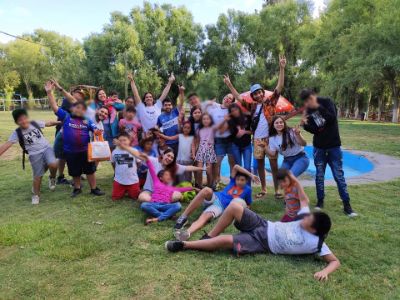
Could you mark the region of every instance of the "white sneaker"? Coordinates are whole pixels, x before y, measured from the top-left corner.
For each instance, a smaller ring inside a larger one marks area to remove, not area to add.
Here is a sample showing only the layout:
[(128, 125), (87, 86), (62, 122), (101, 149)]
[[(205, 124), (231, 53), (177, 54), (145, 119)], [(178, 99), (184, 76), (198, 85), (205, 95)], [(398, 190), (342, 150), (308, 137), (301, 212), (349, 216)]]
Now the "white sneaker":
[(40, 200), (40, 197), (37, 195), (33, 195), (32, 198), (32, 204), (34, 205), (38, 205)]
[(174, 233), (175, 238), (179, 241), (186, 241), (190, 238), (190, 234), (187, 230), (183, 229), (177, 229), (179, 230), (175, 230)]
[(54, 191), (56, 187), (56, 178), (53, 178), (49, 177), (49, 189), (52, 191)]

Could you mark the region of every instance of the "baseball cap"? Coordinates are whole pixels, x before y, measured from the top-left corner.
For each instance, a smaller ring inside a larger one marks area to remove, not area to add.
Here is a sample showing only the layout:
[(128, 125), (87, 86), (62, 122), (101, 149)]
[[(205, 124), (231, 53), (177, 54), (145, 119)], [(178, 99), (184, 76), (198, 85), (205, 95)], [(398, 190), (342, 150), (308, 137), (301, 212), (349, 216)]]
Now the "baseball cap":
[(251, 94), (258, 90), (262, 90), (263, 89), (261, 85), (257, 83), (257, 84), (252, 85), (250, 88), (250, 92)]

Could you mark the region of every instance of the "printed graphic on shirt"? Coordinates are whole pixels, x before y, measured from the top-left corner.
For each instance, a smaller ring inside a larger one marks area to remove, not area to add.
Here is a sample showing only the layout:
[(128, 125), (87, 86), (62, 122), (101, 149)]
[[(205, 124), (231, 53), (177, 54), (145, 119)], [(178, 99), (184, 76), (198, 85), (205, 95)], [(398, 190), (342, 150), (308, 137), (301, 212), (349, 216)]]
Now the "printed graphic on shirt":
[(303, 245), (305, 242), (305, 238), (301, 229), (301, 226), (298, 225), (298, 222), (293, 222), (287, 223), (275, 222), (275, 239), (280, 248), (285, 249), (292, 248), (290, 247)]
[(133, 167), (134, 157), (133, 157), (128, 154), (115, 154), (114, 157), (115, 162), (119, 165), (127, 165), (128, 168), (132, 168)]
[(318, 128), (321, 128), (325, 126), (326, 121), (322, 116), (319, 111), (316, 111), (311, 114), (311, 115), (314, 120), (315, 123)]
[(23, 134), (23, 135), (25, 146), (27, 145), (31, 145), (36, 143), (40, 141), (43, 137), (43, 136), (40, 131), (36, 128), (34, 130), (33, 128), (30, 132)]
[(177, 117), (173, 119), (165, 122), (162, 125), (162, 129), (165, 130), (169, 129), (175, 126), (178, 126), (178, 119)]
[(239, 187), (235, 186), (234, 186), (226, 193), (231, 196), (233, 197), (231, 198), (237, 198), (243, 193), (243, 189)]

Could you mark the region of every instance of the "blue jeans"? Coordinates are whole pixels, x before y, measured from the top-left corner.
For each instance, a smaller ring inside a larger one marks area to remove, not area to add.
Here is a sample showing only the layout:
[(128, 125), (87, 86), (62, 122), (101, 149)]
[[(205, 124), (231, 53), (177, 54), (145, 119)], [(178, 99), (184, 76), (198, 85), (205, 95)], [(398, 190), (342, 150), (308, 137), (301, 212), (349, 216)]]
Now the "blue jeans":
[(281, 168), (284, 168), (291, 171), (296, 178), (306, 171), (310, 163), (310, 161), (306, 154), (303, 152), (296, 155), (288, 157), (285, 157), (282, 163)]
[(250, 172), (251, 172), (251, 167), (252, 147), (250, 143), (248, 146), (242, 147), (239, 146), (234, 143), (232, 143), (232, 145), (231, 149), (232, 153), (235, 163), (243, 167)]
[(325, 196), (324, 189), (324, 184), (326, 165), (328, 164), (332, 171), (333, 176), (338, 188), (339, 194), (341, 198), (344, 203), (348, 203), (350, 199), (347, 189), (347, 185), (345, 180), (342, 161), (342, 152), (340, 147), (335, 147), (327, 149), (313, 148), (314, 163), (316, 168), (316, 180), (315, 178), (316, 186), (317, 198), (319, 202), (323, 201)]
[(181, 205), (179, 202), (169, 203), (144, 202), (143, 202), (140, 207), (145, 213), (154, 217), (158, 218), (159, 221), (163, 221), (170, 218), (175, 215), (175, 214), (181, 210)]

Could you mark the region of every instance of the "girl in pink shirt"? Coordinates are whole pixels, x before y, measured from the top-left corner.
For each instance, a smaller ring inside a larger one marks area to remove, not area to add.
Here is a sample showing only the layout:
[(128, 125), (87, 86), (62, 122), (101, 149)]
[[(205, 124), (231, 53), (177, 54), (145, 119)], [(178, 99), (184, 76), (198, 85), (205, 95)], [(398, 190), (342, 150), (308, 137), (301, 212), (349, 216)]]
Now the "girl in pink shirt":
[(181, 204), (178, 202), (173, 202), (173, 199), (180, 198), (178, 193), (190, 191), (194, 188), (190, 187), (174, 187), (170, 185), (173, 183), (173, 178), (168, 170), (161, 170), (157, 175), (153, 165), (150, 160), (147, 160), (146, 163), (148, 167), (150, 176), (152, 177), (153, 183), (153, 191), (150, 202), (143, 202), (140, 207), (142, 210), (152, 217), (151, 218), (147, 218), (145, 224), (147, 225), (154, 222), (164, 221), (174, 216), (177, 212), (181, 210)]

